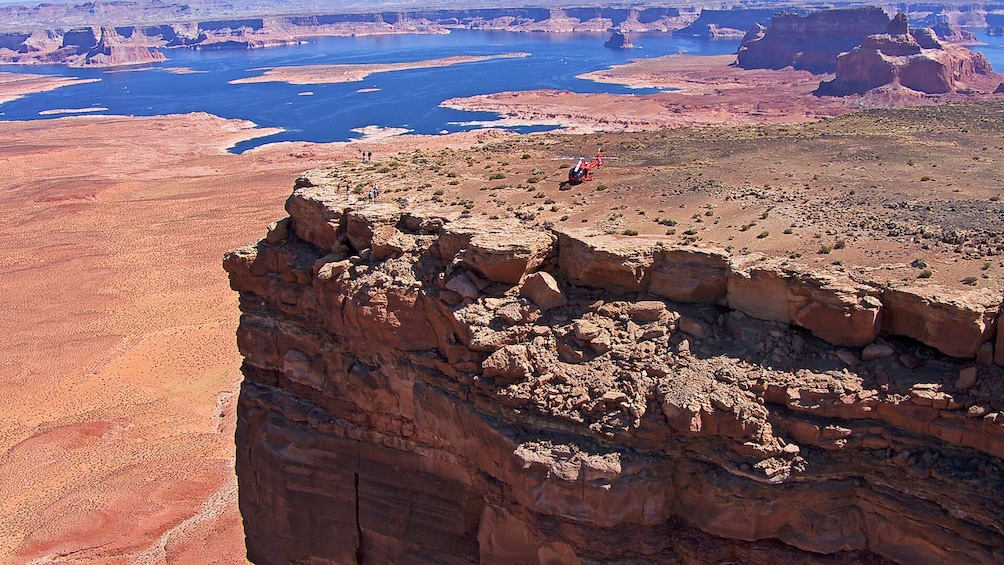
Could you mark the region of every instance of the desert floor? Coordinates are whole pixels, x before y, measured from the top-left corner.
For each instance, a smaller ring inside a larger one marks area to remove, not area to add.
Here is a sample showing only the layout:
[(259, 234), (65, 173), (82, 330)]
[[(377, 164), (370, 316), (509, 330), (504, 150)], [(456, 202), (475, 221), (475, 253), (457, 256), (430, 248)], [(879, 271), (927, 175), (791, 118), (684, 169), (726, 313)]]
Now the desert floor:
[[(223, 251), (263, 236), (266, 224), (284, 216), (282, 206), (298, 173), (320, 164), (354, 157), (361, 146), (380, 154), (378, 144), (281, 145), (238, 156), (224, 150), (233, 143), (262, 133), (246, 123), (195, 114), (149, 118), (83, 116), (33, 122), (0, 122), (0, 189), (4, 204), (0, 212), (0, 290), (5, 298), (0, 313), (0, 339), (5, 344), (0, 369), (0, 514), (0, 561), (243, 562), (243, 533), (237, 508), (233, 458), (234, 403), (240, 376), (234, 333), (240, 313), (221, 266)], [(432, 145), (472, 143), (461, 139), (429, 141)]]

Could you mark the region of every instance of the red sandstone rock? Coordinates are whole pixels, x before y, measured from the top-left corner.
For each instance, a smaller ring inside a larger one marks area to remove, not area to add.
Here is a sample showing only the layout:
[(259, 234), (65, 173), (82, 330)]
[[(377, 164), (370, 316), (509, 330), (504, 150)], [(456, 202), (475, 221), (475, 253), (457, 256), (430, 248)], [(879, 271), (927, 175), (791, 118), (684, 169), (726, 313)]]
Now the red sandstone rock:
[[(863, 346), (873, 342), (881, 326), (882, 304), (870, 288), (854, 283), (845, 277), (778, 266), (776, 262), (762, 262), (754, 256), (739, 265), (729, 278), (728, 301), (730, 306), (757, 318), (786, 323), (794, 323), (810, 330), (816, 336), (836, 345)], [(741, 268), (743, 264), (750, 264), (747, 268)]]
[(890, 21), (882, 9), (874, 7), (816, 11), (805, 15), (790, 13), (776, 14), (762, 35), (757, 31), (745, 37), (738, 51), (737, 64), (744, 69), (762, 68), (779, 69), (788, 66), (817, 73), (834, 72), (838, 55), (853, 48), (869, 35), (883, 32)]
[(589, 232), (569, 229), (558, 232), (559, 258), (559, 266), (563, 275), (573, 282), (610, 290), (614, 292), (636, 292), (642, 290), (647, 271), (653, 263), (655, 247), (653, 242), (646, 246), (647, 241), (638, 238), (611, 236), (601, 236), (589, 237)]
[(932, 30), (925, 28), (907, 31), (906, 16), (900, 13), (885, 34), (871, 35), (864, 39), (859, 46), (837, 58), (836, 79), (820, 84), (819, 94), (838, 95), (865, 91), (891, 83), (897, 83), (907, 88), (929, 94), (942, 94), (955, 91), (962, 86), (994, 75), (983, 54), (974, 53), (959, 45), (942, 44)]
[(252, 561), (562, 562), (684, 559), (697, 563), (742, 559), (763, 562), (961, 559), (990, 563), (1004, 536), (987, 526), (997, 520), (999, 459), (1004, 453), (1004, 427), (988, 387), (1002, 378), (1001, 368), (990, 367), (963, 398), (952, 386), (971, 365), (917, 344), (911, 369), (891, 361), (873, 345), (868, 356), (804, 338), (793, 322), (832, 342), (874, 340), (877, 329), (925, 328), (935, 347), (952, 348), (991, 336), (1000, 299), (977, 292), (956, 300), (932, 291), (919, 301), (916, 289), (889, 289), (883, 295), (838, 273), (819, 272), (751, 257), (727, 265), (726, 306), (696, 301), (684, 306), (648, 295), (661, 254), (683, 256), (680, 281), (721, 277), (723, 254), (660, 248), (650, 240), (558, 233), (561, 307), (540, 311), (520, 295), (537, 283), (554, 296), (560, 283), (542, 270), (524, 278), (521, 287), (487, 283), (462, 259), (479, 233), (477, 222), (395, 221), (394, 226), (361, 216), (358, 241), (420, 241), (406, 252), (383, 254), (345, 247), (333, 253), (300, 239), (299, 233), (337, 242), (349, 220), (336, 200), (325, 214), (315, 196), (291, 207), (292, 232), (227, 253), (224, 262), (244, 309), (237, 342), (245, 358), (237, 437), (240, 498)]
[(729, 270), (728, 255), (720, 250), (713, 250), (692, 248), (658, 249), (649, 275), (649, 292), (680, 302), (698, 302), (725, 303)]
[(463, 261), (488, 279), (497, 282), (512, 284), (518, 284), (524, 276), (542, 264), (552, 252), (555, 237), (549, 233), (533, 231), (520, 228), (473, 235), (466, 247), (466, 251), (462, 256)]
[(1000, 297), (984, 291), (975, 291), (962, 295), (950, 292), (945, 289), (932, 285), (921, 287), (898, 287), (886, 289), (882, 297), (884, 308), (883, 330), (889, 333), (911, 337), (954, 357), (973, 357), (983, 343), (993, 337), (1001, 301)]
[(537, 272), (526, 278), (521, 287), (520, 291), (520, 295), (525, 297), (532, 301), (542, 310), (546, 310), (567, 304), (567, 300), (553, 276), (545, 272)]

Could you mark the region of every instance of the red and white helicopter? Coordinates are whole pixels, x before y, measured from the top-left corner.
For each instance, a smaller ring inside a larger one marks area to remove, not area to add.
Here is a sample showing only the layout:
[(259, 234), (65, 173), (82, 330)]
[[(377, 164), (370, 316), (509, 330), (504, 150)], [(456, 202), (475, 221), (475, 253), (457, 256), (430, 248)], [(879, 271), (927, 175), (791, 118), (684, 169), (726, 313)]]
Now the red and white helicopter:
[(598, 150), (595, 160), (587, 161), (585, 157), (579, 157), (575, 166), (569, 170), (568, 179), (569, 184), (574, 185), (593, 180), (592, 169), (602, 166), (603, 162), (603, 157)]

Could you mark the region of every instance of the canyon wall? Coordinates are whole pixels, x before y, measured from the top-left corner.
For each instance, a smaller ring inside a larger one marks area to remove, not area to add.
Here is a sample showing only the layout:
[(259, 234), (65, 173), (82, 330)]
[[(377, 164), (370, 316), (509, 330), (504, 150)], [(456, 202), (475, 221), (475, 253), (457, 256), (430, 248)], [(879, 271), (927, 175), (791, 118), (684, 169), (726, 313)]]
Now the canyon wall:
[(796, 69), (819, 73), (833, 72), (836, 67), (837, 56), (858, 46), (867, 36), (884, 32), (890, 19), (881, 8), (868, 7), (816, 11), (807, 14), (777, 13), (768, 28), (756, 28), (745, 37), (738, 51), (737, 61), (739, 66), (746, 69), (759, 68), (781, 69), (790, 66)]
[[(414, 33), (445, 34), (451, 29), (483, 29), (528, 32), (606, 32), (615, 26), (623, 31), (667, 31), (684, 26), (680, 12), (675, 8), (494, 8), (459, 10), (415, 10), (411, 11), (281, 16), (186, 21), (183, 17), (160, 23), (76, 26), (67, 28), (38, 29), (38, 25), (24, 25), (25, 32), (15, 28), (0, 34), (0, 63), (27, 64), (64, 64), (70, 66), (108, 66), (156, 62), (166, 59), (157, 49), (182, 47), (211, 50), (228, 49), (250, 49), (294, 44), (309, 37)], [(138, 8), (133, 21), (145, 21), (144, 10), (160, 13), (156, 7)], [(15, 7), (0, 8), (0, 16), (6, 12), (21, 15)]]
[(964, 89), (991, 90), (1001, 82), (982, 53), (975, 53), (960, 45), (942, 43), (932, 28), (909, 29), (906, 14), (897, 14), (883, 34), (868, 35), (859, 46), (838, 56), (834, 80), (822, 83), (817, 93), (823, 94), (841, 95), (865, 91), (889, 84), (896, 84), (925, 94), (942, 94)]
[(243, 311), (237, 336), (245, 375), (238, 408), (237, 468), (249, 559), (257, 563), (721, 563), (985, 563), (1004, 560), (1004, 405), (1001, 343), (996, 331), (1002, 297), (975, 290), (964, 294), (936, 287), (883, 284), (754, 255), (734, 257), (718, 249), (666, 246), (654, 238), (598, 235), (576, 230), (534, 230), (513, 221), (438, 216), (437, 211), (380, 202), (350, 202), (322, 168), (303, 175), (285, 206), (290, 216), (270, 226), (265, 240), (230, 251), (223, 260)]

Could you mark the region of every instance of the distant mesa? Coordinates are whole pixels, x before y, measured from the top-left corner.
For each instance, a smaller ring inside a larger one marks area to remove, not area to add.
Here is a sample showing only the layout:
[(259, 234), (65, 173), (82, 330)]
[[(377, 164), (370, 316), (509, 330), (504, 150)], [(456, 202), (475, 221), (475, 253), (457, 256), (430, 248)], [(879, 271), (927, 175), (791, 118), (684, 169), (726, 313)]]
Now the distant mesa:
[(156, 49), (123, 36), (113, 27), (86, 27), (72, 29), (66, 32), (38, 31), (28, 34), (0, 34), (0, 62), (24, 64), (61, 64), (73, 67), (106, 67), (147, 64), (165, 61), (166, 57)]
[[(923, 94), (943, 94), (953, 92), (990, 92), (999, 83), (985, 57), (962, 46), (944, 42), (932, 28), (911, 29), (906, 15), (902, 13), (891, 19), (880, 7), (825, 10), (802, 15), (787, 13), (776, 14), (768, 28), (756, 23), (746, 34), (737, 53), (737, 66), (746, 69), (764, 68), (771, 69), (793, 68), (819, 74), (835, 73), (835, 79), (822, 82), (815, 94), (840, 96), (864, 92), (887, 85), (902, 87)], [(965, 38), (969, 36), (943, 21), (940, 28), (946, 36)]]
[[(192, 19), (193, 11), (180, 15), (172, 10), (174, 4), (157, 2), (140, 5), (131, 2), (89, 3), (73, 4), (51, 3), (41, 12), (27, 6), (0, 6), (0, 64), (58, 64), (74, 66), (111, 66), (157, 62), (166, 59), (157, 49), (184, 48), (199, 50), (243, 50), (298, 44), (311, 37), (407, 34), (447, 34), (453, 29), (499, 30), (523, 32), (602, 32), (613, 28), (626, 32), (658, 31), (667, 32), (685, 25), (686, 19), (677, 8), (659, 7), (635, 8), (507, 8), (419, 10), (414, 11), (301, 15), (264, 14), (282, 11), (277, 8), (264, 8), (255, 16), (203, 21)], [(112, 27), (101, 27), (106, 21), (127, 22), (172, 21), (168, 24), (119, 24)]]
[(776, 69), (790, 67), (815, 73), (834, 73), (838, 55), (860, 45), (868, 35), (883, 33), (891, 20), (882, 9), (875, 7), (826, 10), (805, 14), (786, 12), (775, 14), (769, 26), (755, 25), (744, 37), (737, 54), (737, 65), (745, 69), (763, 68)]
[(869, 35), (860, 45), (838, 57), (835, 80), (821, 83), (817, 95), (842, 95), (863, 92), (887, 85), (897, 85), (926, 94), (942, 94), (964, 90), (976, 90), (990, 91), (999, 81), (985, 57), (962, 46), (942, 42), (931, 28), (909, 29), (907, 15), (900, 13), (888, 25), (884, 33)]
[(743, 38), (747, 30), (758, 25), (765, 26), (769, 25), (775, 12), (775, 9), (748, 9), (739, 8), (727, 10), (702, 10), (698, 18), (689, 25), (673, 32), (674, 37), (690, 37), (702, 39), (710, 39)]
[(607, 48), (616, 49), (630, 49), (635, 47), (632, 43), (629, 34), (621, 31), (614, 31), (611, 37), (604, 42), (603, 46)]

